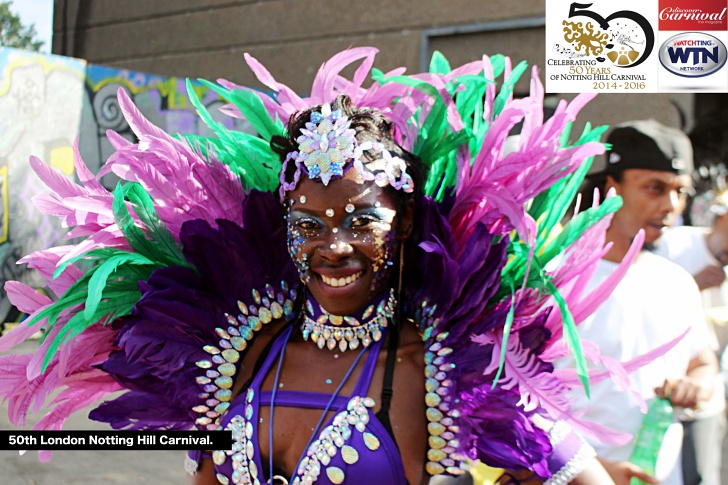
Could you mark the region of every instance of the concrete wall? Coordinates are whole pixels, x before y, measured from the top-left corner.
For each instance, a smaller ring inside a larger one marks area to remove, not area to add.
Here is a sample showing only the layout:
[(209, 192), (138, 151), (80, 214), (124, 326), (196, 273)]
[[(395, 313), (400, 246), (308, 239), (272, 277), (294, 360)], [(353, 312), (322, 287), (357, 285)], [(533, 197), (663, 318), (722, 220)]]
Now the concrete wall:
[[(381, 49), (375, 65), (383, 70), (405, 65), (411, 73), (424, 69), (432, 50), (440, 50), (456, 65), (480, 58), (483, 53), (503, 53), (517, 60), (526, 59), (531, 64), (544, 65), (544, 27), (545, 1), (479, 0), (261, 0), (147, 0), (130, 3), (124, 2), (80, 0), (55, 0), (53, 52), (121, 68), (182, 77), (226, 78), (243, 85), (260, 86), (245, 65), (242, 54), (248, 52), (261, 61), (277, 79), (301, 93), (307, 93), (317, 67), (334, 53), (351, 46), (372, 45)], [(582, 118), (600, 124), (614, 124), (629, 119), (653, 117), (678, 128), (682, 124), (676, 105), (684, 109), (689, 129), (692, 124), (693, 95), (647, 95), (603, 94), (584, 111)], [(529, 89), (525, 80), (516, 87), (523, 94)]]
[(55, 0), (53, 53), (85, 58), (91, 62), (175, 76), (224, 77), (248, 85), (254, 80), (243, 64), (242, 53), (247, 52), (260, 59), (274, 73), (296, 90), (307, 90), (316, 66), (332, 54), (349, 46), (370, 45), (386, 49), (378, 63), (384, 69), (405, 65), (412, 70), (419, 68), (419, 53), (422, 31), (435, 27), (544, 15), (544, 1), (513, 2), (508, 0), (352, 0), (268, 0), (264, 1), (184, 0), (148, 0), (133, 3), (80, 0)]

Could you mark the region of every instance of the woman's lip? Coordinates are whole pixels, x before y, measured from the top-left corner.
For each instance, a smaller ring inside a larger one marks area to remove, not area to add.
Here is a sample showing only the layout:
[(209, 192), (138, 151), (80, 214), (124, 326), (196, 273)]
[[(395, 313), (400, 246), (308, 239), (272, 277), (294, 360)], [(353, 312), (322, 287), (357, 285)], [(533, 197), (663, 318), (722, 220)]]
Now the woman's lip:
[(345, 278), (363, 272), (365, 268), (341, 268), (337, 269), (321, 268), (312, 269), (312, 271), (318, 275), (325, 276), (329, 278)]

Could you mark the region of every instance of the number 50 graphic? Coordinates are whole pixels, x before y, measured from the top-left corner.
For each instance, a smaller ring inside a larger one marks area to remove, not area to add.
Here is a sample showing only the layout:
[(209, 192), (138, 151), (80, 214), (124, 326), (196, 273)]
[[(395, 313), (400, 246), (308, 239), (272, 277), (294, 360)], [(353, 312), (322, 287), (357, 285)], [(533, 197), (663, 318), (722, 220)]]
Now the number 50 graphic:
[[(623, 19), (634, 22), (641, 29), (644, 36), (644, 50), (635, 58), (630, 58), (629, 63), (619, 62), (615, 63), (620, 67), (634, 67), (640, 64), (648, 57), (652, 50), (654, 45), (655, 37), (652, 27), (645, 17), (634, 11), (624, 10), (618, 11), (611, 14), (605, 18), (591, 10), (587, 10), (594, 4), (571, 3), (569, 11), (569, 18), (580, 17), (586, 17), (595, 20), (604, 31), (609, 31), (613, 41), (617, 40), (621, 44), (629, 46), (629, 35), (616, 35), (613, 31), (611, 22)], [(607, 55), (613, 62), (622, 55), (616, 50), (614, 50)], [(612, 42), (605, 47), (612, 49), (615, 47)]]

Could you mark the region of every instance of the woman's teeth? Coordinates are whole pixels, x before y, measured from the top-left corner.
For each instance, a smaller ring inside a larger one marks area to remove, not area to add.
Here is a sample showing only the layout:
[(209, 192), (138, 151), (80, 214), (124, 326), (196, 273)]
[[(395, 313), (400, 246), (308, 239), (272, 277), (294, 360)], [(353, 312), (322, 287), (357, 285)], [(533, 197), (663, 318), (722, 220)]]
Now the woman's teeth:
[(329, 286), (336, 287), (342, 287), (352, 283), (358, 279), (362, 275), (363, 271), (357, 273), (344, 278), (331, 278), (324, 275), (320, 275), (324, 283)]

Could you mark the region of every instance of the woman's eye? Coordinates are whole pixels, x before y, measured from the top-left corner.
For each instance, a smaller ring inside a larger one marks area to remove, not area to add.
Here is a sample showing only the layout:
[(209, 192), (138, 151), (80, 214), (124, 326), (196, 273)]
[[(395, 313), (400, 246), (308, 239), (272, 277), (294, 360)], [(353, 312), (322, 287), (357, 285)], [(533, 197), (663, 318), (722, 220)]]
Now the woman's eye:
[(381, 222), (380, 219), (370, 215), (365, 215), (361, 216), (357, 216), (351, 220), (351, 227), (357, 229), (367, 228), (371, 225), (376, 223)]
[(317, 222), (311, 219), (299, 219), (294, 221), (294, 225), (299, 228), (305, 230), (315, 230), (319, 228), (319, 226)]

